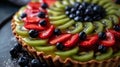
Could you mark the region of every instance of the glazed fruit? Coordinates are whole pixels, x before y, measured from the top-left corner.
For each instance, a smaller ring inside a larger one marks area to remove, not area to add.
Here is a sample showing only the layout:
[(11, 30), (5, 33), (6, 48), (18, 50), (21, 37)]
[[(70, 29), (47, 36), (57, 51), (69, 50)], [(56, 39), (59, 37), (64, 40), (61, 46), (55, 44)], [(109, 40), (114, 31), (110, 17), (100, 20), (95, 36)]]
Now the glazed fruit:
[(48, 4), (47, 3), (43, 3), (42, 2), (41, 7), (44, 9), (48, 8)]
[(33, 38), (34, 38), (38, 37), (38, 33), (39, 35), (38, 31), (34, 30), (30, 30), (29, 32), (29, 36)]
[(98, 47), (98, 51), (102, 53), (105, 53), (107, 50), (108, 49), (104, 46), (100, 45)]
[(86, 39), (87, 36), (85, 32), (80, 32), (79, 35), (79, 39), (82, 40)]
[(39, 12), (38, 17), (43, 18), (45, 18), (46, 15), (45, 12)]
[(103, 39), (101, 40), (106, 39), (106, 33), (105, 32), (101, 32), (97, 35), (99, 35), (99, 39)]
[(63, 50), (65, 46), (61, 43), (57, 43), (56, 46), (57, 49), (59, 50)]
[(113, 27), (115, 31), (120, 31), (120, 25), (114, 25), (114, 27)]
[(47, 21), (46, 20), (42, 20), (38, 23), (42, 26), (46, 26), (47, 25)]
[(22, 19), (26, 17), (28, 16), (26, 15), (28, 14), (24, 13), (19, 17)]

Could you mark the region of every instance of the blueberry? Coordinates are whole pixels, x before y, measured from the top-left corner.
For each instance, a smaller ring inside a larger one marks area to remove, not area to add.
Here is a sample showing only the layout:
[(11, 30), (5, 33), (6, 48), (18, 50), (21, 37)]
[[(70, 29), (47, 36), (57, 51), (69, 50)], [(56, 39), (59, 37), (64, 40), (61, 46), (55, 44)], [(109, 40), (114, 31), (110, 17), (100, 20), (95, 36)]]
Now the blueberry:
[(81, 4), (78, 2), (77, 2), (74, 4), (74, 8), (78, 8)]
[(15, 48), (11, 48), (10, 53), (11, 57), (14, 58), (18, 58), (19, 55), (17, 49)]
[(46, 16), (45, 12), (39, 12), (38, 17), (41, 18), (45, 18)]
[(93, 10), (98, 13), (101, 13), (103, 10), (104, 9), (100, 6), (97, 5), (93, 7)]
[(48, 8), (48, 4), (47, 3), (43, 3), (42, 2), (41, 7), (44, 9)]
[(98, 47), (98, 51), (102, 53), (105, 53), (107, 50), (108, 49), (104, 46), (100, 45)]
[(71, 10), (71, 13), (75, 13), (76, 12), (76, 8), (71, 8), (70, 12)]
[(14, 47), (17, 51), (20, 51), (22, 49), (22, 45), (21, 45), (18, 43), (16, 43)]
[(86, 39), (87, 36), (85, 32), (80, 32), (79, 35), (79, 39), (82, 40)]
[(120, 0), (115, 0), (116, 5), (117, 4), (120, 4)]
[(86, 8), (85, 6), (80, 5), (78, 9), (79, 11), (83, 11), (83, 13)]
[(63, 50), (65, 46), (61, 43), (57, 43), (56, 46), (57, 49), (59, 50)]
[(93, 12), (92, 8), (87, 8), (85, 11), (86, 16), (87, 15), (91, 15), (90, 16), (94, 14), (94, 10)]
[(65, 9), (66, 11), (70, 11), (72, 7), (68, 6), (66, 6)]
[(29, 62), (27, 61), (29, 61), (27, 57), (25, 57), (21, 56), (18, 60), (18, 64), (23, 67), (23, 66), (27, 66)]
[(78, 9), (76, 12), (77, 17), (78, 15), (79, 17), (81, 13)]
[(106, 33), (105, 32), (101, 32), (99, 33), (98, 34), (99, 38), (102, 39), (106, 39)]
[(84, 19), (84, 21), (88, 22), (92, 22), (93, 20), (90, 16), (86, 16)]
[(85, 2), (84, 1), (81, 5), (86, 8), (89, 6), (89, 3)]
[(103, 18), (99, 15), (95, 15), (94, 17), (93, 15), (93, 19), (97, 21)]
[(65, 13), (68, 17), (70, 15), (70, 11), (66, 11)]
[(27, 15), (28, 14), (24, 13), (20, 16), (21, 19), (27, 17)]
[(42, 67), (42, 63), (37, 59), (32, 59), (30, 63), (31, 65), (31, 67)]
[(113, 27), (115, 31), (120, 31), (120, 25), (114, 25), (114, 27)]
[(98, 32), (99, 39), (103, 39), (101, 40), (106, 39), (106, 33), (104, 32), (100, 32), (99, 34)]
[(55, 35), (60, 35), (61, 34), (61, 30), (59, 29), (55, 29), (54, 32)]
[(46, 20), (42, 20), (38, 23), (42, 26), (46, 26), (47, 24)]
[(78, 16), (73, 19), (77, 22), (81, 20), (83, 18)]
[(33, 38), (39, 37), (38, 36), (39, 32), (35, 30), (30, 30), (29, 32), (29, 36)]
[(76, 15), (75, 14), (70, 14), (69, 16), (72, 20)]

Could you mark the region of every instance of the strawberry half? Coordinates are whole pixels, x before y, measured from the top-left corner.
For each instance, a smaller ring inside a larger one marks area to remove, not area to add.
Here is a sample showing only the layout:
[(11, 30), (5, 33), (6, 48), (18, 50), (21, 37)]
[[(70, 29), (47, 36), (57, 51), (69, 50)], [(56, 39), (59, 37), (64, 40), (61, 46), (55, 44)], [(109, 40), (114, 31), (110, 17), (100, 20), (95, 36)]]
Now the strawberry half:
[(65, 41), (71, 37), (71, 34), (62, 34), (62, 35), (55, 37), (52, 39), (51, 38), (49, 42), (51, 43), (49, 44), (54, 44), (59, 43)]
[(89, 47), (95, 44), (96, 44), (96, 43), (98, 40), (99, 39), (98, 35), (93, 35), (95, 36), (88, 36), (86, 39), (86, 40), (80, 42), (80, 46), (87, 47)]
[(110, 32), (106, 32), (106, 39), (101, 41), (100, 42), (101, 45), (108, 47), (113, 46), (115, 43), (115, 39), (114, 34), (113, 34)]
[(27, 17), (23, 19), (24, 22), (29, 23), (38, 23), (40, 20), (40, 18), (36, 17)]
[(64, 43), (64, 46), (68, 47), (72, 47), (78, 42), (79, 38), (79, 34), (73, 34), (75, 35), (71, 36), (71, 38)]
[(31, 24), (23, 26), (27, 29), (32, 30), (30, 29), (39, 30), (37, 31), (45, 30), (45, 27), (43, 27), (39, 25), (39, 26), (34, 24)]
[(49, 29), (48, 27), (48, 29), (44, 31), (39, 34), (39, 37), (43, 39), (48, 38), (51, 36), (54, 30), (55, 29), (53, 25), (51, 25)]
[(120, 40), (120, 32), (118, 32), (114, 30), (109, 30), (109, 33), (110, 31), (113, 35), (114, 33), (115, 38), (119, 38)]
[(28, 8), (31, 9), (39, 9), (40, 7), (40, 2), (31, 2), (28, 4)]
[(57, 0), (41, 0), (46, 3), (50, 6), (54, 4)]

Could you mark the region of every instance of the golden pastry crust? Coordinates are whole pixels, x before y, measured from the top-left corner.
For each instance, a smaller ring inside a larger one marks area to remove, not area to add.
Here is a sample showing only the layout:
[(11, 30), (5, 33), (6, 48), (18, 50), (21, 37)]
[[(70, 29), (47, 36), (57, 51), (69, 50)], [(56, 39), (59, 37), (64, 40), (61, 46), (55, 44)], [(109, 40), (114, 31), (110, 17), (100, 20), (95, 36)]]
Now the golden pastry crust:
[[(117, 56), (117, 57), (102, 61), (91, 60), (87, 62), (83, 62), (75, 61), (69, 58), (67, 58), (63, 61), (60, 56), (55, 56), (54, 58), (50, 55), (44, 55), (44, 52), (39, 52), (37, 51), (32, 47), (26, 44), (22, 39), (22, 37), (17, 34), (15, 30), (16, 26), (15, 21), (13, 18), (12, 21), (11, 25), (12, 31), (14, 35), (18, 41), (23, 47), (25, 49), (26, 49), (29, 54), (36, 58), (37, 58), (43, 62), (47, 63), (48, 65), (54, 67), (54, 66), (57, 67), (67, 67), (67, 65), (70, 65), (72, 67), (117, 67), (120, 63), (120, 57)], [(18, 13), (14, 14), (17, 15), (17, 14)]]

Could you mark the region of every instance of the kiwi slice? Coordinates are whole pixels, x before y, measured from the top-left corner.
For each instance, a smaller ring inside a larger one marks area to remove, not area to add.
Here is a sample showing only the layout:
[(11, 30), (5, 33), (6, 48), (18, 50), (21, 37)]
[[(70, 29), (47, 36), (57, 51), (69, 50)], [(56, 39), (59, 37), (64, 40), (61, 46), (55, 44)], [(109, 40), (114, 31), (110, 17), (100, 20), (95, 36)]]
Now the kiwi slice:
[(75, 0), (69, 0), (70, 4), (74, 4), (75, 2)]
[(58, 25), (64, 24), (68, 22), (70, 19), (71, 18), (66, 18), (61, 20), (60, 18), (58, 21), (52, 21), (51, 24)]
[(106, 16), (115, 24), (119, 24), (119, 20), (117, 16), (115, 15), (108, 15), (110, 16)]
[(56, 7), (56, 9), (53, 5), (53, 7), (49, 8), (55, 11), (59, 11), (63, 12), (64, 10)]
[(73, 59), (84, 62), (84, 61), (88, 61), (92, 59), (94, 55), (94, 51), (90, 51), (86, 53), (86, 54), (78, 56), (78, 55), (71, 56), (73, 57)]
[(23, 38), (24, 42), (31, 46), (39, 46), (46, 45), (47, 44), (47, 40), (42, 40), (44, 39), (40, 40), (33, 39), (27, 38)]
[(63, 4), (67, 6), (70, 5), (69, 0), (63, 0), (62, 3)]
[(113, 25), (111, 20), (105, 19), (103, 19), (102, 21), (103, 25), (104, 23), (107, 29), (113, 28), (112, 27)]
[(48, 12), (50, 15), (54, 15), (57, 16), (63, 14), (63, 12), (57, 12), (53, 10), (49, 9), (48, 8)]
[(76, 0), (76, 2), (78, 2), (82, 3), (84, 1), (82, 0)]
[(90, 3), (92, 1), (90, 0), (84, 0), (84, 2)]
[(78, 33), (83, 30), (83, 24), (81, 22), (77, 22), (76, 24), (76, 28), (74, 28), (74, 29), (69, 32), (74, 34), (77, 33)]
[(108, 3), (109, 0), (101, 0), (101, 2), (100, 0), (98, 4), (102, 6), (107, 3)]
[(104, 8), (108, 8), (110, 6), (112, 6), (110, 5), (114, 3), (109, 2), (111, 3), (104, 4), (103, 6)]
[(92, 3), (97, 4), (99, 0), (92, 0), (91, 4)]
[(55, 50), (55, 46), (40, 46), (36, 47), (33, 47), (38, 51), (42, 51), (47, 52), (51, 52)]
[(59, 8), (64, 9), (66, 7), (59, 1), (58, 0), (55, 4), (55, 6)]
[(23, 37), (28, 37), (29, 35), (27, 30), (23, 30), (22, 27), (24, 26), (20, 25), (22, 26), (18, 25), (17, 25), (15, 29), (16, 33)]
[(96, 27), (95, 28), (95, 32), (98, 33), (103, 31), (104, 29), (104, 25), (100, 22), (93, 22), (93, 23)]
[(87, 34), (88, 34), (92, 33), (94, 29), (94, 25), (90, 22), (85, 22), (84, 25), (84, 30), (83, 31)]
[(64, 51), (60, 51), (54, 53), (56, 54), (63, 57), (69, 57), (76, 54), (78, 52), (79, 48), (80, 47), (76, 47), (70, 50)]
[(98, 60), (99, 61), (108, 59), (112, 56), (113, 52), (112, 48), (110, 48), (106, 51), (108, 52), (103, 53), (100, 55), (96, 56), (96, 60)]
[(60, 29), (66, 29), (71, 26), (75, 23), (74, 20), (71, 20), (66, 23), (57, 27)]
[(117, 56), (120, 56), (120, 49), (118, 52), (114, 54), (115, 58)]
[(52, 21), (55, 21), (66, 18), (68, 16), (64, 15), (59, 15), (61, 16), (54, 16), (50, 17), (51, 22)]

